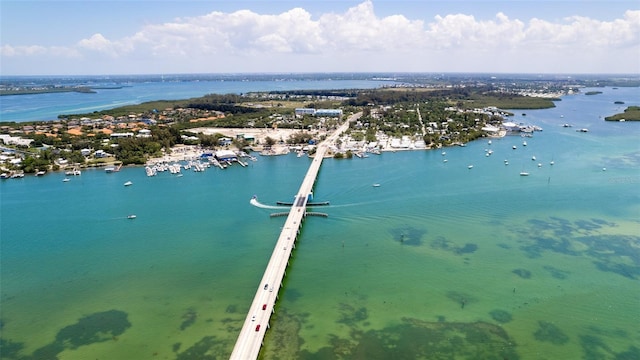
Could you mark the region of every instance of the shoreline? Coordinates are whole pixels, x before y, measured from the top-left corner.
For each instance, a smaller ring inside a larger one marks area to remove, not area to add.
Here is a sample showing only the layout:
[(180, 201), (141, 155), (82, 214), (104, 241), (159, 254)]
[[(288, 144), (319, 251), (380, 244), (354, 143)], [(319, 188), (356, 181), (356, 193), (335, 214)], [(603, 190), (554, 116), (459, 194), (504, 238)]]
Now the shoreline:
[[(75, 170), (104, 170), (110, 167), (138, 167), (142, 168), (153, 165), (192, 161), (200, 159), (202, 154), (222, 150), (231, 150), (238, 153), (244, 151), (233, 146), (222, 147), (217, 149), (213, 148), (204, 148), (199, 145), (189, 145), (179, 144), (172, 147), (170, 153), (157, 157), (151, 157), (143, 164), (133, 164), (123, 165), (120, 160), (109, 161), (97, 164), (85, 164), (78, 166), (68, 165), (55, 170), (48, 170), (43, 174), (33, 176), (42, 176), (48, 173), (63, 173)], [(303, 147), (310, 146), (303, 144), (288, 144), (284, 143), (274, 145), (267, 151), (262, 144), (266, 142), (266, 138), (275, 136), (284, 141), (294, 134), (303, 130), (295, 129), (266, 129), (244, 128), (197, 128), (198, 132), (208, 135), (218, 133), (230, 137), (249, 135), (261, 144), (251, 146), (252, 151), (262, 156), (280, 156), (302, 151), (308, 158), (314, 156), (307, 151), (303, 151)], [(376, 146), (370, 147), (366, 143), (359, 147), (335, 148), (335, 143), (324, 158), (333, 158), (335, 154), (350, 151), (355, 155), (369, 153), (378, 154), (386, 152), (439, 150), (443, 148), (459, 146), (466, 146), (466, 144), (456, 143), (445, 146), (436, 146), (416, 147), (413, 139), (410, 146), (396, 147), (392, 146), (393, 137), (380, 142)], [(329, 135), (330, 131), (315, 131), (313, 136), (318, 138)], [(506, 134), (502, 133), (500, 135), (488, 136), (480, 139), (504, 138)]]

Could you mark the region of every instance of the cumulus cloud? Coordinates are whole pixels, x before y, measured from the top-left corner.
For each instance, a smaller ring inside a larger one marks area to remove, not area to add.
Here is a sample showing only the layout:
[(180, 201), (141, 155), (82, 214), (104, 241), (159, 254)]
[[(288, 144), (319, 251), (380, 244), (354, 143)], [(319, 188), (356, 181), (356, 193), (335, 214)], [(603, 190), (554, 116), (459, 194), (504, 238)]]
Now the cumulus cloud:
[(198, 17), (180, 18), (168, 23), (148, 25), (132, 36), (116, 41), (107, 40), (100, 33), (77, 43), (81, 48), (113, 54), (142, 49), (150, 50), (155, 54), (170, 54), (179, 55), (229, 53), (253, 54), (265, 52), (290, 53), (330, 53), (340, 51), (413, 51), (423, 49), (443, 49), (462, 46), (480, 48), (509, 46), (525, 48), (531, 44), (547, 46), (551, 48), (561, 46), (632, 46), (638, 43), (640, 31), (640, 11), (628, 11), (623, 18), (608, 22), (582, 17), (572, 17), (558, 23), (535, 18), (526, 23), (517, 19), (511, 19), (501, 11), (492, 20), (479, 20), (469, 14), (453, 14), (435, 17), (433, 22), (426, 24), (421, 20), (412, 20), (402, 15), (376, 16), (372, 1), (366, 1), (340, 14), (327, 13), (314, 20), (309, 12), (301, 8), (295, 8), (277, 15), (262, 15), (249, 10), (242, 10), (231, 13), (214, 12)]
[(35, 45), (27, 46), (18, 46), (4, 45), (0, 48), (2, 56), (27, 56), (42, 55), (47, 53), (47, 48), (42, 46)]
[[(610, 21), (574, 16), (554, 22), (536, 18), (525, 21), (511, 18), (503, 12), (498, 12), (493, 19), (486, 20), (478, 19), (469, 14), (436, 15), (430, 22), (408, 18), (412, 14), (381, 16), (376, 15), (372, 1), (367, 0), (341, 13), (325, 13), (316, 18), (303, 8), (295, 8), (279, 14), (260, 14), (246, 9), (230, 13), (212, 12), (201, 16), (178, 18), (170, 22), (145, 25), (137, 32), (119, 39), (108, 39), (99, 33), (78, 41), (66, 52), (74, 56), (104, 54), (114, 57), (134, 56), (138, 58), (147, 57), (151, 60), (164, 58), (203, 59), (213, 56), (226, 56), (243, 57), (289, 55), (324, 58), (347, 54), (366, 56), (372, 53), (385, 53), (389, 59), (392, 53), (420, 55), (451, 52), (472, 54), (478, 51), (514, 52), (550, 52), (565, 51), (572, 54), (577, 49), (595, 49), (603, 52), (616, 48), (631, 52), (640, 50), (640, 10), (628, 10), (621, 18)], [(61, 54), (60, 47), (52, 48), (35, 45), (7, 45), (0, 47), (2, 57), (12, 57)]]

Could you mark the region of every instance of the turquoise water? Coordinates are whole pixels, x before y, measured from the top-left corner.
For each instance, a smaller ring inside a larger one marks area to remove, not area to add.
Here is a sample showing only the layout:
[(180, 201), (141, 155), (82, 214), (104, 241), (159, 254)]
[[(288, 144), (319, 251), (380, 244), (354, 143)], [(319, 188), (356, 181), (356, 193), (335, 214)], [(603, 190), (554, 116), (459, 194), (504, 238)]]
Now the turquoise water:
[[(241, 94), (249, 92), (327, 89), (365, 89), (383, 87), (391, 82), (369, 80), (300, 80), (296, 81), (208, 81), (136, 82), (122, 88), (108, 89), (96, 89), (94, 93), (80, 93), (74, 92), (0, 96), (0, 121), (14, 121), (18, 122), (48, 120), (54, 120), (63, 114), (82, 114), (129, 105), (158, 100), (171, 100), (186, 99), (203, 96), (209, 94)], [(112, 80), (95, 79), (95, 85), (113, 86)]]
[[(554, 109), (518, 112), (514, 120), (543, 126), (523, 147), (521, 137), (483, 140), (442, 151), (406, 151), (345, 160), (325, 160), (316, 183), (315, 200), (332, 202), (318, 211), (329, 213), (329, 218), (307, 217), (265, 341), (261, 358), (365, 359), (414, 358), (607, 359), (638, 357), (640, 349), (640, 285), (640, 123), (606, 123), (600, 118), (639, 102), (638, 89), (603, 89), (603, 95), (565, 97)], [(261, 157), (246, 168), (212, 169), (177, 177), (163, 173), (149, 179), (141, 168), (126, 168), (118, 173), (87, 171), (63, 184), (63, 173), (0, 182), (2, 359), (201, 359), (228, 358), (285, 218), (269, 218), (270, 210), (248, 204), (254, 193), (264, 205), (292, 199), (307, 169), (310, 160), (293, 156)], [(584, 127), (588, 134), (574, 131)]]

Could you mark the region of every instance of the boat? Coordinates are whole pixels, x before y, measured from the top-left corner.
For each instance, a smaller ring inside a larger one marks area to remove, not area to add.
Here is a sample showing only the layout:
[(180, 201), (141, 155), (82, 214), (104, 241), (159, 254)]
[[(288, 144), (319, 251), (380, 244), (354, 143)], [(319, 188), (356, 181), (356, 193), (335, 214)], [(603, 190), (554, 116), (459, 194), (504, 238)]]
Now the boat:
[(61, 181), (65, 182), (69, 182), (71, 180), (69, 178), (65, 178)]
[(136, 215), (132, 214), (130, 215), (129, 216), (128, 214), (127, 219), (135, 219), (136, 217)]
[(555, 162), (552, 160), (550, 163), (550, 165), (554, 165)]
[(529, 176), (529, 173), (524, 171), (522, 171), (521, 173), (520, 171), (520, 176)]
[(129, 186), (133, 184), (131, 181), (128, 181), (124, 183), (124, 186)]
[(579, 132), (583, 132), (584, 133), (589, 132), (589, 130), (585, 128), (583, 128), (575, 131)]
[(512, 149), (516, 150), (514, 149), (518, 148), (514, 145), (512, 147)]
[(473, 167), (473, 165), (469, 165), (468, 168), (468, 169), (472, 169)]
[(536, 160), (536, 157), (534, 156), (532, 156), (531, 160), (534, 161)]
[(380, 184), (379, 183), (375, 183), (371, 186), (376, 187), (380, 187)]
[(524, 140), (522, 145), (524, 146), (527, 146), (527, 142), (525, 141)]
[(46, 171), (37, 171), (35, 174), (35, 176), (41, 176), (46, 174)]

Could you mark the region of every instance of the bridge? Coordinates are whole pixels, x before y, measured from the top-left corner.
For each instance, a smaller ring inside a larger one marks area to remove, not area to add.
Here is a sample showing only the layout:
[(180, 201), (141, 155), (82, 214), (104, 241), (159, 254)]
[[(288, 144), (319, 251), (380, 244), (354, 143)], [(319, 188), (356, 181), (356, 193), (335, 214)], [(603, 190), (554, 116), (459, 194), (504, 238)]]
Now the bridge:
[(266, 331), (269, 327), (269, 321), (274, 308), (283, 279), (286, 274), (286, 270), (290, 256), (306, 213), (306, 208), (323, 159), (330, 145), (334, 143), (340, 134), (348, 129), (350, 122), (358, 119), (362, 114), (361, 112), (351, 116), (326, 139), (318, 145), (316, 153), (297, 193), (286, 220), (254, 297), (230, 358), (240, 360), (257, 359)]

